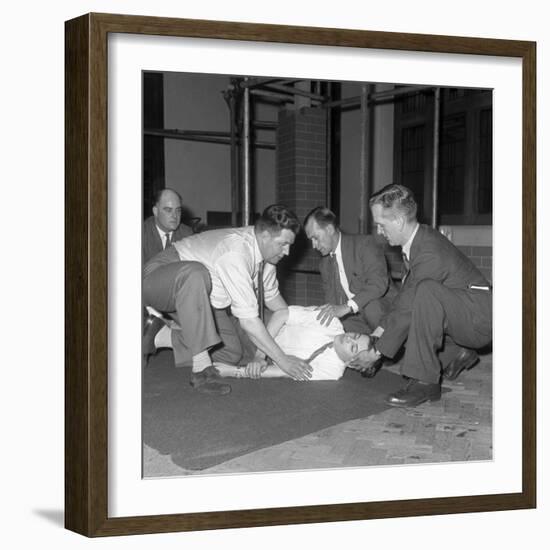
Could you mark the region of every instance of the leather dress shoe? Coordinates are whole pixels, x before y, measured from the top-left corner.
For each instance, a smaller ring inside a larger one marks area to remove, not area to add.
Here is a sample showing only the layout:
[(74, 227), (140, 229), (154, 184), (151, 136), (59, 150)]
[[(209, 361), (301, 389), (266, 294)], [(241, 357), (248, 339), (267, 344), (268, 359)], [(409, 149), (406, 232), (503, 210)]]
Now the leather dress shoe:
[(210, 366), (199, 372), (192, 372), (191, 374), (190, 385), (200, 393), (215, 395), (225, 395), (231, 392), (231, 385), (218, 382), (220, 376), (217, 370), (214, 366)]
[(479, 358), (477, 352), (474, 350), (462, 348), (451, 362), (443, 371), (442, 376), (447, 380), (455, 380), (463, 370), (469, 370), (478, 362)]
[(157, 349), (154, 342), (156, 336), (161, 329), (165, 326), (165, 322), (163, 319), (153, 315), (148, 315), (144, 323), (144, 328), (142, 342), (142, 353), (145, 360), (151, 355), (155, 353)]
[(414, 407), (427, 401), (438, 401), (441, 397), (441, 388), (440, 384), (427, 383), (411, 378), (405, 387), (394, 393), (390, 394), (385, 398), (385, 402), (391, 406), (400, 407)]

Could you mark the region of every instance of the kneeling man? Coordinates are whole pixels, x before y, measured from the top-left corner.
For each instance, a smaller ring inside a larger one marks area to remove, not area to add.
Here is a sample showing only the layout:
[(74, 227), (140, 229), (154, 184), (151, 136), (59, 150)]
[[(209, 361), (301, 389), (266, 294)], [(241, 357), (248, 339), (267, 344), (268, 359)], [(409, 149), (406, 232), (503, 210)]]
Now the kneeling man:
[(291, 377), (299, 380), (309, 378), (310, 367), (301, 360), (284, 353), (269, 334), (259, 316), (259, 303), (264, 303), (272, 312), (288, 307), (279, 291), (275, 265), (288, 254), (300, 227), (297, 217), (283, 205), (270, 205), (262, 214), (253, 226), (206, 231), (180, 240), (152, 258), (144, 267), (143, 292), (144, 305), (176, 317), (178, 327), (169, 327), (157, 318), (148, 318), (143, 339), (143, 356), (148, 357), (160, 347), (173, 347), (176, 366), (192, 366), (190, 384), (201, 393), (224, 395), (230, 392), (230, 386), (216, 381), (218, 374), (212, 366), (213, 359), (238, 364), (244, 360), (243, 336), (266, 353)]
[(492, 291), (489, 283), (471, 261), (445, 237), (433, 228), (419, 223), (417, 219), (417, 204), (411, 190), (401, 185), (389, 184), (371, 197), (370, 206), (378, 233), (384, 236), (392, 246), (401, 246), (405, 269), (400, 290), (392, 303), (391, 309), (372, 334), (379, 359), (369, 368), (375, 372), (383, 357), (394, 357), (404, 344), (406, 346), (400, 372), (409, 379), (406, 386), (386, 398), (387, 404), (398, 407), (413, 407), (425, 402), (441, 399), (441, 379), (454, 380), (465, 370), (473, 367), (479, 359), (476, 350), (492, 342)]

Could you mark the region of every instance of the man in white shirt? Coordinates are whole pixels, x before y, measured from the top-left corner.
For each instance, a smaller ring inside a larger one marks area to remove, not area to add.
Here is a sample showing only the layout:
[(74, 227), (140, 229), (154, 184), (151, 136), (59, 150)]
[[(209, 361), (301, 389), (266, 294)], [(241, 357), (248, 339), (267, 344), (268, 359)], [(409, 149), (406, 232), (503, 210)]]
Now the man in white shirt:
[(144, 306), (151, 306), (160, 312), (175, 314), (179, 326), (177, 330), (161, 324), (157, 319), (152, 319), (144, 336), (144, 355), (152, 353), (159, 347), (173, 347), (176, 366), (192, 366), (191, 385), (202, 392), (222, 395), (230, 391), (230, 386), (217, 382), (218, 374), (212, 364), (212, 359), (234, 364), (243, 361), (243, 345), (239, 332), (243, 332), (254, 345), (272, 359), (283, 371), (296, 380), (307, 380), (311, 375), (311, 368), (306, 362), (283, 352), (268, 332), (259, 316), (257, 291), (263, 290), (263, 302), (272, 312), (288, 307), (278, 289), (275, 266), (288, 253), (300, 226), (295, 214), (282, 205), (273, 205), (266, 208), (254, 226), (207, 231), (181, 240), (154, 257), (144, 268), (143, 292)]
[[(369, 335), (345, 332), (341, 322), (335, 317), (327, 324), (323, 324), (317, 319), (318, 311), (315, 306), (291, 306), (273, 313), (267, 325), (267, 329), (284, 352), (306, 360), (312, 366), (312, 377), (308, 380), (337, 380), (341, 378), (346, 367), (359, 368), (361, 364), (370, 361), (374, 358), (374, 352)], [(251, 378), (265, 378), (284, 377), (289, 376), (275, 364), (267, 363), (264, 353), (260, 352), (246, 367), (233, 366), (217, 362), (213, 362), (222, 377)]]

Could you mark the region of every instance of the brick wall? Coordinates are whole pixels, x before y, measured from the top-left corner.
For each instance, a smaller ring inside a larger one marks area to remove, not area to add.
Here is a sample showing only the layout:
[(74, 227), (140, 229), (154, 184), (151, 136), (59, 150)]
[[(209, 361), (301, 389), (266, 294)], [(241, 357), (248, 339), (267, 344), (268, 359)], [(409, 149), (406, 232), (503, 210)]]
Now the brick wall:
[[(492, 246), (457, 246), (458, 249), (472, 261), (490, 283), (492, 283)], [(392, 247), (385, 245), (385, 255), (393, 277), (398, 279), (401, 275), (402, 271), (401, 247)]]
[[(309, 211), (318, 206), (325, 205), (327, 192), (326, 167), (326, 115), (324, 111), (313, 108), (303, 108), (299, 110), (280, 110), (276, 140), (277, 146), (277, 159), (276, 200), (292, 209), (302, 222)], [(302, 232), (291, 249), (291, 255), (281, 262), (278, 271), (281, 292), (289, 304), (310, 305), (323, 303), (323, 294), (318, 270), (319, 254), (311, 248), (310, 243)]]
[(322, 288), (320, 275), (317, 273), (286, 272), (279, 275), (279, 281), (281, 292), (289, 305), (320, 305), (325, 303), (324, 294)]
[(488, 281), (492, 283), (492, 269), (493, 251), (491, 246), (457, 246), (474, 264), (478, 268)]

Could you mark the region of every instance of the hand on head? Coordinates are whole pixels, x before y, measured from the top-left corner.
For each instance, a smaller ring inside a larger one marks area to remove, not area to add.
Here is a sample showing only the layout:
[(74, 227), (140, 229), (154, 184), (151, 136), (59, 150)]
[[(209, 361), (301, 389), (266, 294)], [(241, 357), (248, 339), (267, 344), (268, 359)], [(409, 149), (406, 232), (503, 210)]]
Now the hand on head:
[(371, 339), (368, 335), (350, 332), (336, 336), (334, 340), (334, 348), (337, 354), (346, 364), (352, 368), (361, 369), (361, 364), (367, 364), (377, 359), (376, 353), (371, 343)]

